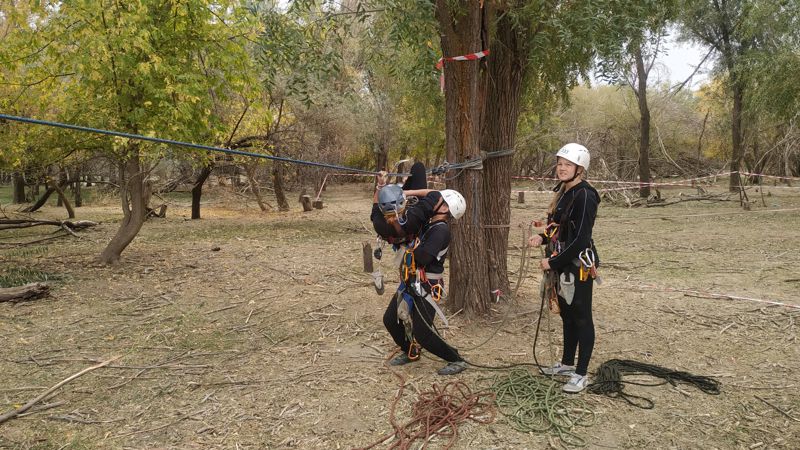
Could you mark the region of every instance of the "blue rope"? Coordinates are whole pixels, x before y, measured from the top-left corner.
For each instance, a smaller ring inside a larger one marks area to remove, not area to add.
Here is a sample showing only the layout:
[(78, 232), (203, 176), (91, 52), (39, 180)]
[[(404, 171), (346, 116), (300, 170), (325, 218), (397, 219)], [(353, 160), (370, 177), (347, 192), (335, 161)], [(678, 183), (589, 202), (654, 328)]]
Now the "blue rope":
[[(4, 114), (0, 114), (0, 119), (47, 126), (56, 127), (79, 131), (127, 138), (159, 143), (220, 152), (228, 154), (260, 158), (296, 164), (327, 168), (369, 175), (377, 175), (378, 172), (331, 164), (300, 160), (237, 150), (179, 141), (145, 136), (136, 134), (106, 130), (62, 123), (8, 115)], [(408, 176), (408, 173), (389, 173), (388, 176)]]
[[(303, 165), (326, 168), (368, 175), (377, 175), (379, 172), (337, 165), (289, 158), (224, 148), (160, 138), (151, 137), (129, 133), (68, 124), (9, 115), (0, 113), (0, 120), (4, 119), (24, 123), (62, 128), (79, 131), (127, 138), (164, 144), (174, 145), (235, 155), (252, 157)], [(483, 157), (459, 163), (451, 164), (447, 162), (435, 168), (427, 170), (427, 174), (442, 175), (450, 170), (463, 169), (482, 169), (482, 160), (496, 157), (509, 156), (514, 153), (514, 149), (509, 149), (486, 153)], [(409, 176), (409, 173), (388, 173), (389, 176)]]

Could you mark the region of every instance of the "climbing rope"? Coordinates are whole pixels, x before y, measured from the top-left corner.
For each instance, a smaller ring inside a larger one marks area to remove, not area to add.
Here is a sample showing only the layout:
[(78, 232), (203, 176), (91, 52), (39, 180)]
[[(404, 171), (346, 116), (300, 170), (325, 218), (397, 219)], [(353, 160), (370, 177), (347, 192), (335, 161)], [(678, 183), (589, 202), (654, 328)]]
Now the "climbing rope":
[(517, 430), (526, 433), (549, 433), (560, 438), (563, 444), (582, 447), (586, 445), (586, 440), (575, 432), (577, 426), (592, 426), (595, 421), (595, 415), (579, 397), (569, 397), (561, 391), (561, 385), (548, 377), (537, 376), (525, 369), (517, 368), (503, 376), (494, 376), (490, 390), (495, 393), (500, 413), (505, 416), (511, 426)]
[[(47, 126), (132, 139), (218, 152), (235, 155), (259, 158), (295, 164), (325, 168), (371, 175), (377, 175), (379, 172), (337, 165), (276, 156), (244, 151), (167, 139), (153, 137), (130, 133), (88, 127), (4, 114), (0, 114), (0, 120), (7, 120), (30, 124)], [(512, 155), (515, 150), (507, 149), (493, 152), (482, 152), (479, 157), (460, 163), (450, 163), (446, 162), (441, 165), (426, 172), (435, 175), (443, 174), (450, 170), (467, 169), (482, 169), (482, 160)], [(409, 173), (388, 173), (389, 176), (409, 176)]]
[(494, 394), (489, 391), (472, 392), (466, 383), (459, 381), (450, 382), (443, 385), (433, 384), (431, 391), (422, 391), (412, 409), (412, 418), (402, 426), (396, 422), (396, 407), (406, 387), (405, 376), (395, 371), (391, 371), (400, 381), (400, 387), (390, 407), (389, 420), (394, 430), (360, 450), (370, 449), (392, 438), (394, 439), (389, 448), (404, 450), (411, 448), (418, 441), (422, 441), (421, 448), (425, 448), (430, 439), (437, 437), (448, 438), (447, 442), (442, 448), (448, 449), (454, 446), (458, 438), (458, 426), (467, 421), (485, 424), (493, 422), (495, 417)]
[[(657, 386), (669, 383), (674, 387), (679, 382), (693, 385), (705, 393), (712, 395), (720, 394), (721, 383), (711, 377), (694, 375), (688, 372), (672, 370), (659, 366), (631, 360), (612, 359), (603, 363), (596, 372), (591, 384), (587, 387), (587, 391), (596, 394), (603, 394), (613, 398), (621, 398), (632, 405), (644, 409), (652, 409), (655, 405), (651, 399), (623, 392), (625, 384), (645, 386)], [(630, 375), (637, 374), (645, 374), (664, 379), (661, 383), (650, 384), (621, 380), (624, 374)]]

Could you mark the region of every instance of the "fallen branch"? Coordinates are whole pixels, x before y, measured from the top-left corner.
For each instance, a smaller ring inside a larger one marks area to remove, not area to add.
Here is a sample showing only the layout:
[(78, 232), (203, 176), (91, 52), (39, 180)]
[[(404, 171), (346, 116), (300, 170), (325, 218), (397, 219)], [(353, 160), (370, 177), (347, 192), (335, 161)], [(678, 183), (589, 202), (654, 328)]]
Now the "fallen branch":
[(788, 413), (765, 399), (757, 395), (753, 396), (770, 406), (783, 415), (788, 418), (796, 422), (800, 422), (800, 419), (796, 418), (792, 416)]
[(96, 222), (86, 220), (72, 221), (45, 220), (23, 219), (0, 219), (0, 230), (14, 229), (27, 228), (37, 226), (47, 225), (56, 226), (60, 228), (66, 227), (73, 231), (88, 228), (99, 224)]
[(645, 207), (661, 207), (668, 206), (684, 202), (697, 201), (717, 201), (721, 202), (726, 201), (730, 201), (730, 193), (724, 193), (722, 194), (706, 195), (698, 196), (694, 196), (680, 197), (679, 199), (671, 201), (666, 201), (658, 203), (649, 203), (645, 204)]
[(38, 283), (30, 283), (25, 285), (8, 288), (0, 288), (0, 302), (7, 302), (5, 301), (16, 302), (26, 300), (30, 300), (46, 296), (49, 292), (49, 287), (44, 283), (36, 282)]
[(55, 391), (64, 385), (77, 378), (89, 372), (107, 365), (120, 358), (122, 356), (116, 356), (112, 358), (94, 366), (89, 367), (61, 381), (43, 393), (19, 408), (4, 414), (0, 417), (0, 424), (18, 416), (49, 396)]

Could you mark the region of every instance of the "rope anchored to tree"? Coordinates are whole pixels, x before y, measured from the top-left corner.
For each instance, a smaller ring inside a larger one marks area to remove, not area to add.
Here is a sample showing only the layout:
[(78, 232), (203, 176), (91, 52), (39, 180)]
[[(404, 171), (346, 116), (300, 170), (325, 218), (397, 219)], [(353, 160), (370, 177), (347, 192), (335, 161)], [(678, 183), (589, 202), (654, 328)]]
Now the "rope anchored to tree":
[[(4, 114), (0, 114), (0, 120), (7, 120), (30, 124), (62, 128), (77, 131), (106, 135), (162, 144), (178, 146), (196, 149), (219, 152), (232, 155), (251, 157), (302, 165), (333, 169), (340, 171), (368, 175), (378, 175), (380, 172), (338, 165), (263, 154), (232, 149), (141, 135), (137, 134), (89, 127)], [(435, 168), (426, 171), (435, 175), (443, 174), (450, 170), (467, 169), (482, 169), (482, 160), (513, 154), (513, 150), (503, 150), (494, 152), (484, 152), (477, 158), (460, 163), (445, 163)], [(409, 173), (389, 173), (388, 176), (409, 176)]]

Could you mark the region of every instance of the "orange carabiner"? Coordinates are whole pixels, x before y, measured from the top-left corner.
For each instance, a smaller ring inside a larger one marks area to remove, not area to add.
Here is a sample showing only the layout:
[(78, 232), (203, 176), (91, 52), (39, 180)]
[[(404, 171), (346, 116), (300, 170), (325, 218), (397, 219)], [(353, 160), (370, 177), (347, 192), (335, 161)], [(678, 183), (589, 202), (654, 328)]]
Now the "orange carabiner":
[(434, 301), (438, 303), (441, 299), (443, 291), (442, 286), (439, 284), (431, 284), (431, 297)]
[(543, 233), (547, 238), (553, 238), (556, 234), (558, 230), (559, 226), (559, 224), (555, 223), (550, 223), (545, 229)]

